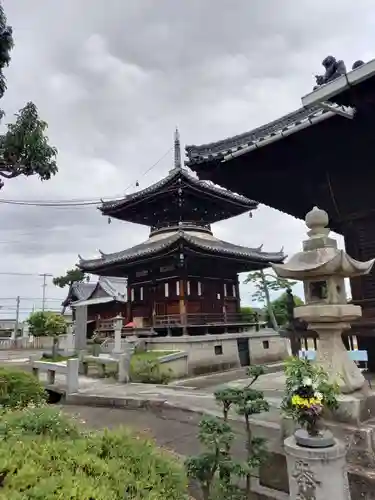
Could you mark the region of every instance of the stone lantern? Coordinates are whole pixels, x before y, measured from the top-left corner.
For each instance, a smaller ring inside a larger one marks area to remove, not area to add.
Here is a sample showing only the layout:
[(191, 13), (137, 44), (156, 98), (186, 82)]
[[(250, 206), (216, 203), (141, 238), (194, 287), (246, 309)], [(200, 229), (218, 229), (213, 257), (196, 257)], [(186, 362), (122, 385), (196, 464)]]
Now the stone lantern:
[(306, 321), (309, 329), (316, 331), (319, 335), (319, 339), (316, 357), (316, 362), (328, 373), (330, 380), (338, 383), (342, 393), (352, 393), (363, 388), (365, 381), (364, 376), (354, 362), (350, 358), (341, 338), (341, 333), (345, 330), (350, 328), (350, 323), (361, 316), (361, 307), (356, 305), (347, 303), (344, 279), (368, 274), (372, 269), (375, 259), (363, 262), (352, 259), (344, 250), (338, 249), (336, 240), (329, 236), (330, 230), (327, 226), (329, 221), (327, 213), (315, 207), (307, 214), (305, 219), (309, 238), (303, 242), (303, 251), (294, 255), (284, 264), (272, 264), (273, 269), (279, 277), (303, 281), (305, 297), (305, 305), (297, 307), (294, 312), (296, 318)]

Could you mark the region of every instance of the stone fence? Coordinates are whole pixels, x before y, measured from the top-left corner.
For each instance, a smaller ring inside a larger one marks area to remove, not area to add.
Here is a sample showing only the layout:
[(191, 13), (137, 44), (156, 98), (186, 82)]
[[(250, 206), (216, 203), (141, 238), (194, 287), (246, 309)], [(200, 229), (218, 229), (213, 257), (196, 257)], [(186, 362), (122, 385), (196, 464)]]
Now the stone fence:
[(45, 380), (40, 381), (46, 381), (47, 387), (54, 386), (56, 380), (56, 374), (65, 376), (65, 382), (67, 391), (67, 395), (78, 392), (79, 382), (79, 359), (75, 358), (68, 359), (66, 362), (48, 362), (35, 360), (30, 357), (30, 362), (34, 375), (40, 380), (40, 374), (46, 374)]

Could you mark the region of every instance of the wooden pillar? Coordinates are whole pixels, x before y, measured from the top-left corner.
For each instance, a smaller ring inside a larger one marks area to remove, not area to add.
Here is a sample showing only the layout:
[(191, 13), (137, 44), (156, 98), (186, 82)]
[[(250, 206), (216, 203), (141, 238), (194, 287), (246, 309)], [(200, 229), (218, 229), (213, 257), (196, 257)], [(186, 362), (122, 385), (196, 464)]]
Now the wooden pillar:
[(183, 335), (187, 335), (187, 320), (186, 301), (185, 286), (186, 280), (182, 278), (182, 279), (179, 280), (179, 290), (180, 294), (179, 305), (181, 321), (182, 325)]

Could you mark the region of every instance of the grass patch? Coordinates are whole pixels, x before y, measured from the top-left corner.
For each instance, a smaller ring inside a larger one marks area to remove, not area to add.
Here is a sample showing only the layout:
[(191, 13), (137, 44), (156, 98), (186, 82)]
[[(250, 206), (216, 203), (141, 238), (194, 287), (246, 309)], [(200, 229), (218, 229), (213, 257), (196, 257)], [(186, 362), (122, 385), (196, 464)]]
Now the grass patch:
[(156, 361), (160, 358), (166, 356), (166, 355), (175, 354), (180, 351), (147, 351), (145, 352), (137, 353), (132, 356), (131, 362), (131, 366), (134, 367), (137, 363), (145, 361)]

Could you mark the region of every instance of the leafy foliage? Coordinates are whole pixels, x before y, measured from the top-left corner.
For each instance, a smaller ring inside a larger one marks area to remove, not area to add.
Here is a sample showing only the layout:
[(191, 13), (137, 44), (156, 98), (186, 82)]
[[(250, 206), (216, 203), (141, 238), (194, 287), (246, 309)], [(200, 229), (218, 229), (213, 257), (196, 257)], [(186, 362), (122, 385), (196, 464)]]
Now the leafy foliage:
[(31, 313), (27, 321), (29, 325), (30, 333), (35, 336), (57, 336), (66, 333), (66, 323), (65, 319), (62, 315), (49, 311), (36, 311)]
[(55, 438), (67, 438), (74, 439), (79, 437), (80, 433), (75, 422), (70, 418), (68, 418), (54, 408), (42, 406), (38, 408), (26, 408), (22, 410), (14, 411), (9, 411), (2, 415), (0, 423), (0, 435), (2, 439), (10, 439), (14, 437), (20, 438), (26, 435), (43, 435)]
[(48, 180), (57, 173), (58, 169), (55, 159), (57, 154), (57, 150), (48, 144), (48, 138), (44, 135), (48, 126), (47, 123), (39, 118), (37, 108), (33, 103), (30, 102), (16, 114), (16, 122), (7, 124), (7, 130), (5, 134), (0, 136), (0, 176), (7, 179), (15, 178), (21, 175), (27, 176), (38, 175), (41, 180)]
[[(271, 305), (278, 325), (286, 325), (288, 322), (288, 309), (287, 304), (288, 298), (286, 293), (284, 292), (282, 295), (271, 302)], [(294, 302), (295, 306), (299, 306), (304, 304), (303, 300), (297, 296), (293, 294)], [(268, 310), (266, 313), (266, 321), (269, 322), (271, 321)]]
[(37, 406), (44, 404), (46, 400), (47, 395), (42, 385), (32, 374), (22, 371), (13, 369), (3, 368), (0, 367), (0, 408), (24, 408), (31, 404)]
[(255, 302), (259, 302), (265, 304), (269, 322), (274, 329), (277, 330), (279, 325), (273, 309), (270, 297), (270, 292), (273, 291), (275, 292), (286, 289), (291, 289), (297, 282), (281, 278), (272, 273), (265, 273), (263, 270), (250, 272), (244, 282), (245, 284), (250, 283), (254, 286), (254, 291), (251, 298)]
[(135, 382), (155, 384), (166, 384), (170, 381), (172, 377), (172, 373), (170, 369), (166, 371), (162, 369), (159, 361), (154, 359), (146, 359), (137, 361), (132, 365), (131, 370), (131, 380)]
[[(188, 475), (199, 481), (201, 486), (204, 500), (223, 498), (228, 499), (238, 499), (249, 498), (250, 492), (250, 479), (257, 468), (266, 460), (267, 456), (264, 439), (252, 436), (250, 425), (250, 415), (258, 414), (269, 410), (269, 404), (264, 398), (264, 394), (260, 391), (253, 389), (252, 386), (264, 372), (264, 368), (260, 366), (249, 367), (248, 374), (251, 379), (248, 385), (242, 389), (236, 388), (224, 388), (215, 392), (215, 400), (222, 405), (223, 419), (205, 417), (200, 424), (200, 431), (198, 436), (201, 443), (206, 446), (207, 451), (195, 457), (190, 457), (185, 463)], [(231, 456), (231, 447), (234, 435), (228, 421), (229, 411), (234, 408), (238, 414), (244, 416), (245, 423), (247, 459), (244, 463), (237, 463)], [(241, 491), (233, 481), (233, 477), (246, 477), (246, 492)], [(218, 472), (220, 480), (218, 485), (214, 480)]]
[(318, 424), (323, 414), (324, 408), (331, 410), (335, 410), (338, 406), (337, 397), (339, 390), (338, 384), (330, 382), (328, 375), (323, 368), (312, 363), (306, 359), (301, 359), (294, 357), (285, 363), (286, 385), (285, 395), (282, 402), (281, 408), (285, 415), (290, 417), (302, 427), (307, 429), (310, 434), (314, 434), (318, 433)]
[(297, 282), (277, 277), (275, 274), (267, 273), (260, 271), (254, 271), (249, 273), (247, 277), (244, 282), (245, 284), (250, 283), (254, 286), (254, 291), (252, 295), (252, 300), (255, 302), (259, 302), (265, 304), (267, 300), (267, 290), (270, 292), (278, 292), (295, 286)]
[(63, 288), (67, 286), (71, 286), (72, 284), (76, 282), (80, 282), (89, 281), (89, 276), (84, 273), (84, 272), (77, 268), (74, 269), (66, 270), (66, 274), (58, 277), (53, 278), (53, 284), (58, 287)]
[[(46, 122), (40, 119), (35, 104), (28, 102), (16, 115), (16, 122), (7, 124), (6, 134), (0, 135), (0, 190), (4, 184), (1, 178), (10, 179), (23, 175), (25, 176), (38, 175), (41, 180), (47, 180), (57, 173), (56, 157), (57, 149), (49, 145), (45, 132), (48, 126)], [(0, 5), (0, 98), (2, 98), (6, 89), (6, 81), (3, 71), (10, 61), (10, 53), (14, 45), (12, 29), (8, 24), (2, 5)], [(0, 118), (4, 115), (0, 109)]]
[(158, 450), (151, 441), (144, 440), (124, 429), (86, 434), (73, 422), (52, 409), (34, 410), (30, 409), (25, 412), (25, 419), (19, 414), (7, 415), (6, 439), (0, 439), (0, 500), (11, 498), (15, 500), (63, 499), (80, 500), (122, 500), (126, 498), (137, 500), (145, 499), (154, 500), (186, 500), (186, 480), (182, 467), (167, 455)]
[(3, 73), (3, 69), (9, 65), (10, 61), (10, 53), (14, 45), (12, 33), (12, 28), (9, 26), (7, 26), (7, 20), (4, 11), (3, 7), (0, 3), (0, 98), (2, 98), (6, 89), (6, 81), (5, 77)]

